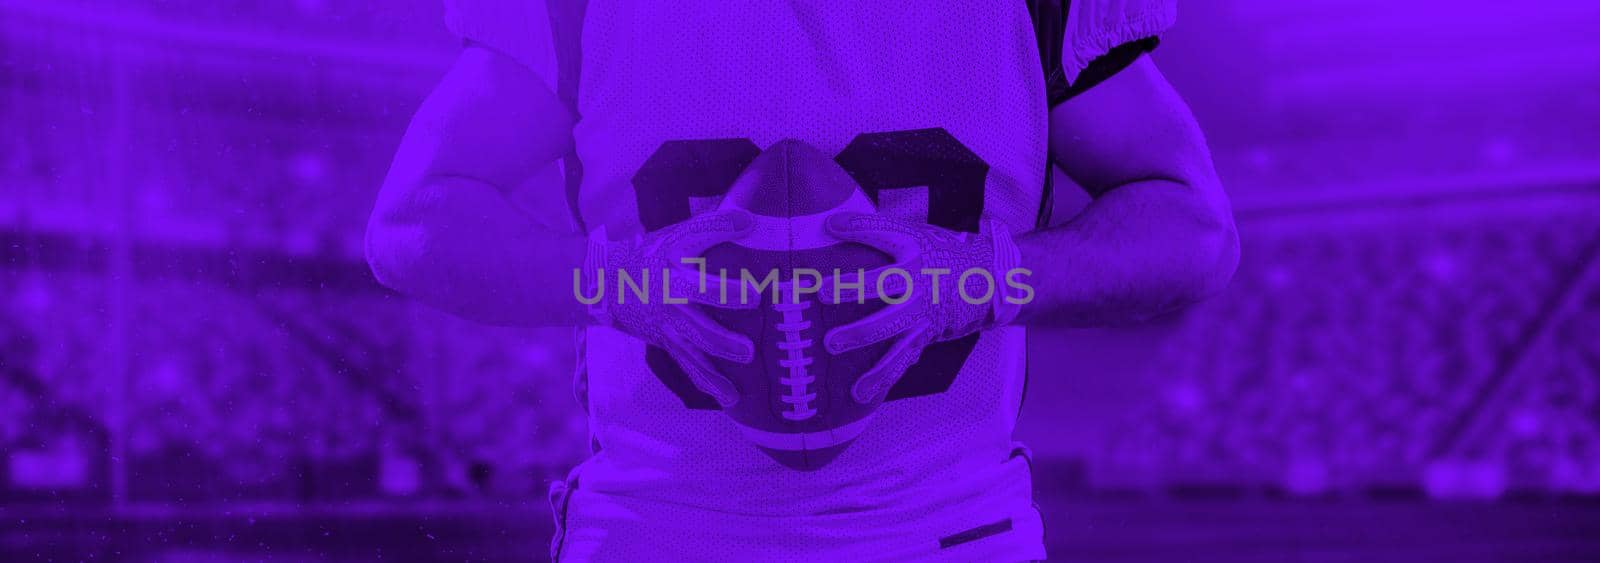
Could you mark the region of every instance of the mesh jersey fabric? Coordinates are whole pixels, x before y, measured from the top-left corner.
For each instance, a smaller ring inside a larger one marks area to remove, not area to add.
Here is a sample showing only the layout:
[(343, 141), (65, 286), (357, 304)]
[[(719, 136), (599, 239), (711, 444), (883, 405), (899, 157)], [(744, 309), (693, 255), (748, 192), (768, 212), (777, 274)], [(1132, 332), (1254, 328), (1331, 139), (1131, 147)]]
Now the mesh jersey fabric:
[[(778, 140), (795, 137), (855, 165), (858, 178), (902, 178), (876, 187), (880, 213), (962, 229), (995, 220), (1017, 234), (1034, 228), (1047, 172), (1047, 93), (1028, 5), (991, 2), (877, 2), (846, 6), (809, 0), (750, 3), (694, 2), (675, 3), (590, 0), (583, 17), (575, 144), (584, 171), (576, 205), (584, 225), (622, 239), (711, 207), (742, 160)], [(972, 560), (1043, 559), (1042, 525), (1033, 505), (1028, 462), (1011, 439), (1024, 384), (1024, 330), (1012, 327), (989, 331), (925, 364), (942, 369), (913, 369), (856, 442), (821, 470), (802, 472), (782, 467), (743, 438), (727, 418), (677, 381), (637, 340), (608, 328), (590, 329), (584, 343), (589, 421), (599, 452), (572, 472), (577, 486), (560, 500), (566, 532), (557, 545), (562, 559), (786, 560), (822, 556)], [(536, 2), (460, 2), (450, 6), (446, 20), (456, 33), (511, 55), (556, 88), (558, 79), (546, 10)], [(1124, 42), (1158, 33), (1152, 23), (1171, 10), (1138, 9), (1139, 2), (1099, 1), (1069, 10), (1062, 65), (1075, 77), (1072, 60), (1088, 61)], [(972, 169), (982, 167), (979, 182), (953, 183), (940, 171)], [(1003, 522), (1005, 531), (959, 543), (946, 540)]]

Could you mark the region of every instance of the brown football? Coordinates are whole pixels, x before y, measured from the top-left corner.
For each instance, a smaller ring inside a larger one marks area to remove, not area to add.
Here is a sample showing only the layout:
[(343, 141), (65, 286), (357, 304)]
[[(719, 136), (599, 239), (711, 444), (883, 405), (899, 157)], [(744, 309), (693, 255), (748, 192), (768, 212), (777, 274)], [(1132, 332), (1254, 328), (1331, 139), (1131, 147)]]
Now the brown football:
[[(823, 467), (845, 450), (869, 423), (878, 404), (861, 404), (852, 397), (851, 387), (885, 352), (887, 343), (832, 355), (821, 344), (828, 329), (862, 318), (884, 305), (879, 301), (825, 305), (814, 292), (794, 299), (794, 270), (809, 268), (831, 278), (835, 269), (849, 273), (889, 264), (890, 256), (864, 245), (833, 239), (823, 229), (823, 219), (838, 211), (874, 212), (873, 205), (853, 179), (829, 157), (803, 142), (785, 139), (764, 150), (744, 171), (720, 203), (721, 208), (743, 209), (756, 218), (754, 232), (740, 240), (715, 246), (704, 255), (709, 273), (726, 269), (728, 280), (741, 280), (741, 268), (757, 281), (776, 271), (778, 303), (774, 304), (774, 288), (768, 287), (758, 296), (751, 287), (745, 298), (761, 304), (753, 309), (705, 309), (717, 322), (751, 338), (756, 353), (748, 365), (714, 359), (717, 368), (739, 388), (740, 401), (724, 410), (754, 444), (784, 466), (804, 471)], [(808, 287), (816, 281), (807, 275), (798, 281)], [(730, 290), (728, 300), (739, 300), (738, 290)]]

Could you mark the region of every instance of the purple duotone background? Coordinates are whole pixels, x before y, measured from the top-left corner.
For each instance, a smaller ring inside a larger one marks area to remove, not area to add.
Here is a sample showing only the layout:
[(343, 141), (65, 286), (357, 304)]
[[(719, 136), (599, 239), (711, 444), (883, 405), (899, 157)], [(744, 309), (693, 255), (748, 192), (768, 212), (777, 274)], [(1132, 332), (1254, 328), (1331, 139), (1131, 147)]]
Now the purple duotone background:
[[(573, 355), (569, 331), (483, 329), (412, 303), (376, 285), (360, 256), (363, 225), (408, 116), (456, 52), (436, 0), (144, 1), (105, 2), (0, 0), (0, 560), (516, 560), (541, 557), (551, 528), (542, 491), (585, 453), (585, 426), (569, 388)], [(1237, 209), (1244, 261), (1226, 294), (1190, 311), (1135, 328), (1031, 332), (1032, 383), (1018, 434), (1039, 454), (1036, 484), (1053, 556), (1095, 560), (1600, 559), (1600, 11), (1596, 2), (1187, 0), (1155, 58), (1196, 110)], [(1063, 197), (1055, 217), (1071, 217), (1082, 196)]]

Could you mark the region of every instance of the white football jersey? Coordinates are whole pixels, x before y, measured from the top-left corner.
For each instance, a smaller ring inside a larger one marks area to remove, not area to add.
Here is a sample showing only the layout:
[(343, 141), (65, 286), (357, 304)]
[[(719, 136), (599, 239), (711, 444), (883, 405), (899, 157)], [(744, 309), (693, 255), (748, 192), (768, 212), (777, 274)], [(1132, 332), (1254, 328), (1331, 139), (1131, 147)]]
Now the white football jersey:
[[(572, 184), (572, 209), (584, 228), (620, 238), (663, 227), (715, 206), (735, 177), (762, 149), (784, 138), (800, 139), (832, 155), (876, 201), (880, 213), (973, 232), (996, 223), (1018, 234), (1034, 229), (1047, 202), (1047, 93), (1034, 17), (1027, 2), (976, 1), (835, 3), (806, 0), (738, 2), (632, 2), (601, 0), (551, 10), (539, 2), (463, 2), (450, 9), (447, 20), (457, 34), (512, 55), (572, 100), (580, 117), (573, 134), (582, 181)], [(800, 472), (777, 463), (748, 442), (708, 396), (696, 389), (666, 353), (613, 329), (592, 328), (580, 339), (586, 404), (597, 453), (576, 470), (557, 502), (564, 529), (553, 548), (564, 559), (881, 559), (1024, 560), (1044, 558), (1042, 525), (1032, 500), (1029, 460), (1011, 437), (1025, 387), (1024, 329), (1009, 327), (931, 346), (898, 384), (855, 443), (822, 469)], [(1066, 20), (1068, 71), (1123, 41), (1152, 35), (1172, 19), (1168, 8), (1161, 22), (1132, 22), (1146, 8), (1103, 1)]]

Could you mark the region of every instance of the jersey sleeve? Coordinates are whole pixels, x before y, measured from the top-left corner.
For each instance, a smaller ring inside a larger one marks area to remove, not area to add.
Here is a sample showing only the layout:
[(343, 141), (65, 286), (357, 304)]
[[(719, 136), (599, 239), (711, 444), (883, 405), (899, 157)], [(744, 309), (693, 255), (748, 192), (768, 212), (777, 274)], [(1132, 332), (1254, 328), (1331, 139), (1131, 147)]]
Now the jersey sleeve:
[(478, 44), (506, 55), (527, 67), (553, 90), (557, 88), (558, 68), (549, 12), (544, 0), (445, 0), (445, 21), (447, 28), (464, 42)]
[(1134, 56), (1155, 46), (1155, 40), (1174, 23), (1176, 15), (1175, 5), (1172, 0), (1073, 0), (1068, 3), (1061, 55), (1062, 68), (1065, 80), (1069, 83), (1076, 82), (1093, 61), (1109, 55), (1127, 55), (1127, 49), (1114, 53), (1118, 48), (1130, 44), (1143, 46)]

